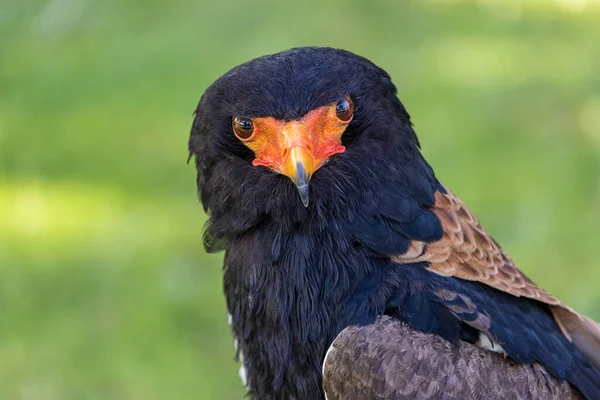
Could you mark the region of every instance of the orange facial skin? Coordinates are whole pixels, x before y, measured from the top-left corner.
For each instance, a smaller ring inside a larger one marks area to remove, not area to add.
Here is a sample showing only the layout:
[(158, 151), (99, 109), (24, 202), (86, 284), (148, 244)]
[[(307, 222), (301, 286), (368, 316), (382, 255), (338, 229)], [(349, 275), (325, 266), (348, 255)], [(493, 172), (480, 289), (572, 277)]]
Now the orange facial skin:
[(298, 168), (300, 162), (304, 170), (306, 182), (310, 179), (311, 175), (326, 162), (331, 155), (344, 152), (346, 148), (341, 145), (341, 137), (351, 119), (347, 121), (341, 121), (336, 115), (336, 103), (314, 109), (299, 120), (287, 122), (278, 120), (272, 117), (263, 117), (251, 119), (254, 125), (254, 131), (251, 137), (247, 139), (240, 139), (255, 153), (254, 166), (266, 166), (274, 171), (289, 177), (298, 185), (300, 178)]

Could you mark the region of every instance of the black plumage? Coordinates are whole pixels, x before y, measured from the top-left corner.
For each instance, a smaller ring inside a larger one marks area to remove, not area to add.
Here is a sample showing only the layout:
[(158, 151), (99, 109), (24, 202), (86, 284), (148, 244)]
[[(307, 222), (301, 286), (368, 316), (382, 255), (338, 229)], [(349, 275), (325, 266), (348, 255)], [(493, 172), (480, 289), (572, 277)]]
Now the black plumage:
[[(570, 327), (562, 325), (551, 307), (558, 304), (537, 295), (537, 287), (532, 286), (532, 296), (520, 297), (511, 286), (502, 278), (513, 264), (500, 268), (499, 283), (479, 278), (478, 271), (468, 262), (460, 273), (439, 274), (438, 268), (452, 264), (434, 264), (436, 244), (449, 242), (448, 221), (439, 213), (440, 202), (450, 196), (422, 156), (408, 113), (400, 102), (389, 75), (369, 61), (345, 51), (325, 48), (300, 48), (256, 59), (232, 69), (207, 89), (198, 106), (189, 143), (190, 152), (195, 156), (201, 200), (210, 217), (204, 234), (207, 251), (225, 250), (224, 286), (231, 325), (247, 375), (247, 388), (252, 398), (323, 398), (321, 367), (329, 346), (343, 329), (352, 325), (366, 326), (383, 314), (404, 322), (414, 330), (432, 333), (458, 346), (461, 340), (476, 343), (483, 333), (501, 345), (509, 357), (521, 363), (537, 362), (556, 378), (570, 382), (588, 398), (600, 398), (600, 369), (569, 340)], [(271, 117), (283, 123), (299, 120), (312, 110), (338, 102), (349, 95), (355, 104), (354, 115), (340, 138), (345, 151), (331, 156), (325, 165), (315, 171), (310, 182), (310, 205), (305, 208), (291, 179), (266, 167), (251, 165), (256, 153), (232, 133), (231, 117), (253, 119)], [(486, 233), (475, 228), (464, 230), (467, 240), (482, 246), (481, 254), (498, 250), (489, 245)], [(588, 323), (594, 345), (596, 324)], [(458, 209), (457, 218), (474, 219)], [(422, 243), (421, 253), (407, 257)], [(516, 281), (530, 283), (521, 274)]]

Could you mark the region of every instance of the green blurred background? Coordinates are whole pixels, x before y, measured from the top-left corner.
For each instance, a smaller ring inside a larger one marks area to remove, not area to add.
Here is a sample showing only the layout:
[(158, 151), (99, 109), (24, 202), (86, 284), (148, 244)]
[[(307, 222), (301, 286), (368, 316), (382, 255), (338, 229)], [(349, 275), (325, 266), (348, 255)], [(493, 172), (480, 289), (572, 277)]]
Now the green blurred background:
[(577, 0), (420, 1), (305, 1), (301, 2), (154, 0), (0, 0), (0, 399), (236, 399), (243, 395), (227, 324), (221, 286), (220, 254), (211, 257), (202, 252), (201, 237), (204, 215), (196, 197), (194, 167), (186, 164), (188, 134), (196, 102), (206, 87), (228, 69), (250, 58), (300, 45), (325, 45), (346, 48), (369, 58), (390, 72), (414, 121), (426, 155), (441, 179), (467, 203), (523, 270), (544, 287), (580, 311), (600, 320), (600, 45), (600, 2)]

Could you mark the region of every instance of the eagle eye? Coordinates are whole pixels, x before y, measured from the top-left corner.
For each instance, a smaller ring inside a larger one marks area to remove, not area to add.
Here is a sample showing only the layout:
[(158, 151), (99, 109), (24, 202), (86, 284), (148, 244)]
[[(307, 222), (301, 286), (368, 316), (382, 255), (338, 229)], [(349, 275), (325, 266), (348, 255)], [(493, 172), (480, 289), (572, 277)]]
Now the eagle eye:
[(254, 125), (252, 120), (244, 118), (237, 117), (233, 117), (232, 122), (232, 126), (234, 133), (238, 139), (243, 140), (241, 141), (246, 141), (252, 138), (254, 131)]
[(336, 115), (339, 120), (345, 123), (350, 122), (353, 116), (354, 110), (354, 105), (352, 100), (350, 96), (347, 96), (346, 98), (340, 101), (336, 105)]

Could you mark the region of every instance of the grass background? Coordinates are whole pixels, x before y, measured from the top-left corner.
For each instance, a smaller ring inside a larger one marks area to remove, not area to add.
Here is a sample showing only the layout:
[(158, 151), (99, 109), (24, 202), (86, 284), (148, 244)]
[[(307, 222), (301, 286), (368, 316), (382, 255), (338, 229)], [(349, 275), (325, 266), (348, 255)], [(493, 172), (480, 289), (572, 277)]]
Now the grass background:
[(600, 3), (592, 0), (403, 1), (392, 0), (275, 2), (258, 1), (124, 0), (0, 0), (0, 399), (233, 399), (242, 397), (221, 291), (220, 255), (208, 256), (202, 251), (201, 238), (204, 215), (196, 198), (193, 166), (186, 165), (186, 143), (194, 108), (204, 89), (227, 69), (256, 56), (302, 45), (324, 45), (346, 48), (369, 58), (390, 72), (414, 121), (426, 156), (441, 179), (466, 202), (527, 275), (578, 310), (600, 320), (600, 96)]

